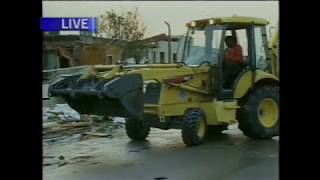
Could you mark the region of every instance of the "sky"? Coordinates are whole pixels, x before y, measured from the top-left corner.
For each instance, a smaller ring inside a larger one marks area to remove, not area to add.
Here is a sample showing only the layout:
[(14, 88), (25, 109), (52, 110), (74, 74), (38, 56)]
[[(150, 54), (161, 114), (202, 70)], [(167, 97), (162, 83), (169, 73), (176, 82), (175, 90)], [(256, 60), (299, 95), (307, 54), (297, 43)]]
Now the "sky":
[(145, 37), (148, 37), (162, 33), (167, 33), (168, 29), (164, 22), (167, 21), (171, 24), (171, 33), (174, 35), (182, 34), (186, 32), (186, 23), (192, 20), (202, 19), (219, 16), (230, 16), (234, 15), (243, 16), (250, 16), (264, 18), (270, 21), (270, 26), (277, 26), (279, 19), (279, 6), (277, 1), (102, 1), (46, 1), (42, 1), (43, 10), (42, 17), (98, 17), (106, 11), (112, 9), (119, 13), (133, 10), (137, 7), (139, 11), (141, 20), (144, 22), (148, 29)]

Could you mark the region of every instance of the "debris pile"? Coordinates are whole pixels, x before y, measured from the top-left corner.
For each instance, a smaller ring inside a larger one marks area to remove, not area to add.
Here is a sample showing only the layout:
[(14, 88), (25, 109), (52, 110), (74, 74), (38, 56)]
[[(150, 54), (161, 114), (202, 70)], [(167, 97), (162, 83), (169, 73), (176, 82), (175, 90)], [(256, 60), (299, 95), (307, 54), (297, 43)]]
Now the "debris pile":
[[(98, 138), (110, 139), (111, 138), (125, 135), (124, 126), (125, 128), (125, 118), (117, 117), (107, 117), (92, 115), (81, 115), (74, 110), (67, 104), (57, 104), (51, 108), (43, 108), (43, 119), (42, 130), (44, 153), (44, 159), (43, 166), (50, 166), (59, 167), (63, 166), (67, 164), (71, 164), (86, 161), (87, 157), (83, 155), (79, 156), (78, 151), (78, 150), (68, 153), (65, 152), (57, 154), (51, 153), (55, 147), (63, 148), (62, 147), (75, 144), (73, 145), (79, 149), (82, 145), (75, 145), (84, 141), (92, 143), (102, 142)], [(94, 165), (100, 162), (93, 162)]]
[(43, 109), (43, 121), (47, 122), (48, 121), (68, 122), (80, 121), (80, 114), (78, 113), (74, 110), (67, 104), (56, 104), (54, 108), (48, 108), (48, 107)]
[(108, 137), (112, 137), (111, 133), (112, 134), (117, 133), (116, 130), (124, 128), (125, 124), (125, 118), (117, 117), (106, 117), (91, 115), (81, 115), (74, 110), (67, 104), (57, 104), (52, 108), (47, 108), (49, 107), (43, 109), (43, 139), (55, 139), (60, 138), (64, 136), (71, 136), (77, 134), (86, 139), (87, 138)]

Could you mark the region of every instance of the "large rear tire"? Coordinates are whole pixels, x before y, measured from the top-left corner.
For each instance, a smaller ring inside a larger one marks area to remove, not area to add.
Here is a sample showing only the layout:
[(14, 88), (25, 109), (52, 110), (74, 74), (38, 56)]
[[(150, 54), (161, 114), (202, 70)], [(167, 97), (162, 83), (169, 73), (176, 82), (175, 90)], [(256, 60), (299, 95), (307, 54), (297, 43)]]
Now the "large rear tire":
[(126, 121), (126, 132), (128, 137), (134, 140), (145, 140), (149, 134), (150, 130), (150, 127), (144, 124), (143, 120), (132, 118), (128, 118)]
[(275, 136), (279, 136), (279, 124), (280, 120), (279, 115), (279, 87), (271, 86), (260, 86), (262, 87), (257, 87), (257, 89), (249, 94), (240, 104), (241, 108), (237, 112), (237, 118), (239, 122), (239, 129), (247, 136), (253, 139), (269, 139)]
[(204, 114), (201, 110), (197, 109), (191, 109), (186, 112), (183, 119), (182, 124), (182, 138), (184, 143), (188, 146), (195, 146), (200, 144), (203, 143), (207, 134), (207, 126), (206, 119)]

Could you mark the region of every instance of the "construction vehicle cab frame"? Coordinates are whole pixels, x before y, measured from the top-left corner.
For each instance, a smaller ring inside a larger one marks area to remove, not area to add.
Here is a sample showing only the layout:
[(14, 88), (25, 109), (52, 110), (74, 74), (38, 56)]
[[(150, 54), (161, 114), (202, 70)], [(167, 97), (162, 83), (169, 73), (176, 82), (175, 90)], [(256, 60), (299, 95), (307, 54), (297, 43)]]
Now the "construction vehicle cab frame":
[[(268, 46), (266, 26), (269, 22), (265, 19), (249, 17), (231, 16), (233, 17), (220, 17), (193, 21), (187, 24), (188, 29), (185, 42), (183, 44), (183, 54), (182, 61), (174, 64), (125, 65), (114, 65), (110, 66), (102, 65), (93, 66), (87, 73), (74, 75), (54, 83), (49, 88), (50, 96), (62, 96), (70, 106), (82, 114), (93, 114), (109, 116), (122, 116), (127, 117), (126, 124), (126, 130), (129, 137), (136, 140), (145, 139), (148, 135), (151, 127), (166, 129), (181, 129), (183, 142), (189, 146), (201, 144), (209, 133), (222, 132), (231, 122), (238, 121), (239, 127), (246, 136), (256, 139), (267, 139), (278, 135), (279, 129), (279, 111), (278, 38), (272, 38), (272, 47)], [(230, 83), (226, 84), (224, 65), (225, 38), (229, 32), (237, 41), (246, 42), (247, 46), (243, 49), (247, 51), (245, 63)], [(242, 31), (246, 37), (244, 41), (242, 36), (238, 36), (238, 31)]]

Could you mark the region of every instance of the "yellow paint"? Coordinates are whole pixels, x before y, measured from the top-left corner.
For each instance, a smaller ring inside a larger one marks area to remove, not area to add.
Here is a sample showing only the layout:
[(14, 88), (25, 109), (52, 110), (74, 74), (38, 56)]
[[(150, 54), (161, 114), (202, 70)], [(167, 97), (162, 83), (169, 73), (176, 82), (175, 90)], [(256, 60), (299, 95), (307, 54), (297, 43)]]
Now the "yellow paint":
[[(184, 76), (186, 77), (190, 77), (191, 79), (184, 83), (180, 84), (170, 84), (170, 86), (175, 86), (182, 89), (193, 92), (200, 93), (207, 95), (209, 94), (209, 76), (207, 71), (204, 72), (195, 74), (191, 74), (188, 76)], [(167, 80), (171, 78), (166, 79)], [(177, 78), (179, 77), (174, 77)]]
[(98, 71), (103, 71), (110, 70), (114, 68), (120, 66), (118, 65), (94, 65), (93, 68)]
[(96, 69), (92, 66), (91, 66), (88, 71), (81, 76), (81, 79), (88, 79), (98, 76), (99, 72), (98, 74), (98, 70), (97, 72)]
[[(204, 89), (209, 89), (209, 77), (208, 70), (210, 69), (204, 69), (206, 70), (201, 73), (200, 73), (193, 75), (193, 78), (189, 81), (185, 83), (185, 85), (192, 86), (192, 87), (196, 87)], [(205, 84), (202, 83), (206, 82), (205, 83)]]
[[(248, 91), (251, 88), (252, 84), (252, 73), (253, 72), (249, 71), (242, 75), (242, 76), (238, 82), (238, 83), (236, 86), (234, 93), (234, 98), (240, 98), (244, 96)], [(275, 76), (271, 74), (264, 72), (260, 70), (257, 70), (256, 73), (255, 83), (263, 79), (272, 79), (276, 81), (279, 81), (278, 77)]]
[(181, 76), (193, 75), (201, 73), (208, 72), (209, 71), (209, 67), (194, 68), (190, 68), (185, 66), (184, 67), (176, 68), (148, 68), (138, 69), (126, 72), (123, 72), (123, 74), (141, 74), (144, 80), (157, 80), (161, 82), (166, 79), (168, 79)]
[(236, 113), (236, 109), (239, 108), (236, 101), (228, 102), (218, 101), (212, 100), (214, 101), (206, 102), (200, 102), (186, 103), (168, 104), (164, 104), (156, 106), (145, 105), (145, 107), (144, 112), (147, 113), (156, 115), (160, 117), (180, 116), (184, 116), (185, 112), (189, 109), (194, 108), (199, 108), (204, 111), (206, 117), (206, 121), (208, 125), (214, 125), (223, 123), (227, 123), (231, 122), (235, 120)]
[(151, 68), (170, 68), (174, 67), (175, 68), (184, 66), (181, 64), (147, 64), (146, 67)]
[(215, 104), (215, 108), (217, 120), (219, 122), (224, 122), (229, 123), (234, 120), (236, 120), (236, 109), (239, 108), (239, 107), (236, 102), (237, 101), (230, 102), (216, 101)]
[[(196, 73), (193, 74), (187, 71), (181, 73), (188, 73), (184, 75), (192, 78), (191, 79), (191, 80), (179, 85), (173, 85), (168, 83), (167, 80), (172, 78), (173, 77), (168, 77), (168, 73), (166, 76), (165, 75), (166, 79), (159, 78), (158, 80), (163, 82), (161, 91), (160, 96), (160, 104), (171, 104), (182, 103), (203, 102), (210, 101), (212, 97), (208, 96), (209, 92), (209, 85), (207, 81), (209, 80), (208, 74), (207, 71), (209, 69), (205, 69), (205, 71), (200, 71)], [(176, 76), (175, 78), (176, 78), (180, 76)]]
[(103, 74), (103, 78), (106, 79), (113, 79), (116, 73), (120, 71), (120, 67), (118, 66), (109, 71)]
[[(248, 24), (263, 25), (268, 25), (269, 23), (269, 21), (265, 19), (261, 18), (252, 17), (236, 16), (230, 16), (228, 17), (217, 17), (205, 19), (191, 21), (190, 23), (187, 23), (187, 27), (203, 27), (211, 23), (218, 25), (229, 24), (248, 25)], [(193, 26), (190, 25), (193, 24)]]
[(207, 124), (206, 126), (206, 120), (203, 118), (201, 118), (198, 125), (197, 131), (197, 135), (199, 138), (203, 138), (205, 136), (206, 128)]
[(258, 114), (259, 120), (263, 126), (269, 128), (274, 126), (279, 120), (279, 109), (278, 105), (273, 99), (267, 98), (262, 101), (261, 101), (259, 105), (258, 110), (259, 116)]
[(170, 84), (170, 85), (181, 88), (181, 89), (189, 91), (203, 94), (207, 95), (210, 93), (206, 90), (203, 90), (199, 88), (186, 85), (182, 84)]
[(198, 93), (190, 91), (185, 90), (178, 87), (176, 87), (168, 85), (163, 85), (162, 88), (160, 95), (160, 104), (171, 104), (182, 103), (199, 102), (206, 101), (210, 99), (208, 95)]

